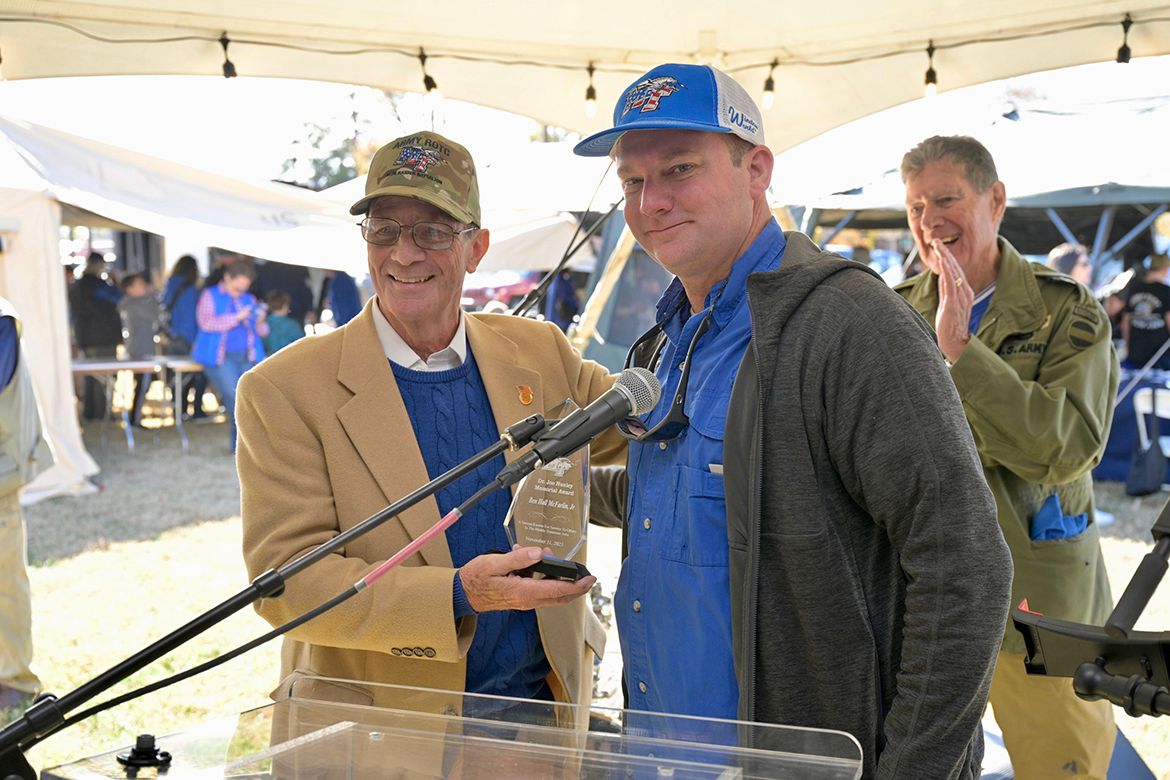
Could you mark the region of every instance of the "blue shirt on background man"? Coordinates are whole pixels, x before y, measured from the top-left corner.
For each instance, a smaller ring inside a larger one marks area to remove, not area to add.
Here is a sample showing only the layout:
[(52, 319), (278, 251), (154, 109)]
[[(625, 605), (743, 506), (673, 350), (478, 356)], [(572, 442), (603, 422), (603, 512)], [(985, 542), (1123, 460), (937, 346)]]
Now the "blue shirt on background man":
[(16, 370), (19, 350), (19, 340), (16, 329), (15, 321), (10, 317), (0, 317), (0, 391), (4, 390), (11, 382)]
[(665, 343), (656, 373), (663, 387), (661, 403), (643, 420), (649, 429), (667, 414), (681, 377), (681, 365), (696, 331), (709, 313), (712, 317), (694, 350), (684, 410), (691, 421), (678, 438), (661, 442), (629, 443), (628, 557), (623, 565), (615, 600), (630, 709), (735, 719), (737, 714), (738, 694), (732, 647), (727, 526), (722, 471), (724, 429), (733, 383), (751, 337), (751, 322), (745, 293), (748, 275), (778, 269), (786, 242), (778, 223), (771, 221), (733, 266), (727, 279), (714, 285), (705, 298), (706, 309), (691, 315), (685, 291), (676, 277), (659, 302), (657, 319), (664, 324)]
[(347, 273), (338, 270), (330, 280), (328, 295), (334, 321), (337, 327), (341, 327), (359, 314), (362, 307), (360, 296), (354, 279)]

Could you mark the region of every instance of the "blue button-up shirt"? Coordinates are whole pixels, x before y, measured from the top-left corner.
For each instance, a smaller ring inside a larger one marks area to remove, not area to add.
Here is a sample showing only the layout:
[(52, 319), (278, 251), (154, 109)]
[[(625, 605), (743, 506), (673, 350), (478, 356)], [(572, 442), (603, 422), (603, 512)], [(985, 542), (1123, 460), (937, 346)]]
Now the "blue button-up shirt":
[(752, 334), (746, 293), (748, 275), (778, 269), (785, 244), (784, 234), (773, 220), (733, 265), (729, 275), (707, 294), (704, 310), (691, 315), (684, 289), (676, 277), (658, 303), (658, 321), (663, 323), (666, 341), (656, 373), (663, 387), (662, 400), (644, 421), (649, 428), (668, 412), (681, 377), (681, 364), (703, 319), (711, 313), (711, 322), (694, 350), (684, 409), (691, 423), (678, 438), (665, 442), (631, 443), (629, 455), (629, 550), (618, 583), (615, 602), (630, 708), (720, 718), (736, 718), (738, 697), (732, 649), (727, 530), (722, 469), (724, 427), (733, 383)]

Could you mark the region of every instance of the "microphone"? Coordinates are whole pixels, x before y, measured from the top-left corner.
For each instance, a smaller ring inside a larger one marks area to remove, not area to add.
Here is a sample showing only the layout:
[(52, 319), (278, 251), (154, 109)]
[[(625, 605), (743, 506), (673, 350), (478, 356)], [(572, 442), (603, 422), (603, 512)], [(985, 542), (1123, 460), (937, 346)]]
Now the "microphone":
[(614, 386), (584, 408), (575, 411), (549, 428), (545, 434), (537, 438), (531, 450), (501, 470), (496, 479), (496, 484), (505, 488), (515, 483), (539, 466), (576, 451), (612, 425), (629, 416), (643, 414), (654, 408), (661, 396), (661, 386), (655, 375), (645, 368), (633, 367), (621, 371)]

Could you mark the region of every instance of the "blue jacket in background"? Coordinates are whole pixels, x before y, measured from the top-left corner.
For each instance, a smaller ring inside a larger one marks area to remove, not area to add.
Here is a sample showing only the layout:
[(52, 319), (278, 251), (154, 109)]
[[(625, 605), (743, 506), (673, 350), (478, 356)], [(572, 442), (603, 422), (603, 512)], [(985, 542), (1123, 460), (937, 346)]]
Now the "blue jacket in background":
[(169, 331), (171, 335), (181, 337), (193, 344), (198, 334), (196, 315), (196, 308), (199, 292), (198, 286), (194, 284), (184, 285), (186, 280), (178, 276), (173, 276), (168, 279), (163, 298), (163, 303), (170, 316)]
[(359, 293), (354, 279), (345, 272), (338, 271), (330, 280), (329, 289), (329, 300), (335, 324), (339, 327), (347, 323), (359, 314), (362, 306)]

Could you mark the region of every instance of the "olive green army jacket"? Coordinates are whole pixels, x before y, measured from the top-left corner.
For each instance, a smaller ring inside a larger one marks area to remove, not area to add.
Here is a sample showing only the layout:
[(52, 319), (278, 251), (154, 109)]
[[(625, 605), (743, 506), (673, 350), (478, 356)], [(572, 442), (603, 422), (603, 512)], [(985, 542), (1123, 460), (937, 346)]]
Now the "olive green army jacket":
[[(1063, 274), (1023, 259), (1008, 242), (1000, 237), (1001, 262), (996, 289), (979, 328), (951, 370), (990, 487), (996, 499), (999, 521), (1014, 562), (1013, 607), (1026, 597), (1032, 610), (1057, 618), (1098, 625), (1107, 618), (1112, 602), (1095, 519), (1091, 471), (1101, 458), (1109, 432), (1120, 373), (1106, 314), (1088, 290)], [(1047, 498), (1055, 492), (1065, 515), (1089, 514), (1087, 530), (1072, 538), (1032, 542), (1029, 525)], [(933, 326), (938, 304), (937, 275), (928, 271), (897, 286), (896, 290)], [(1005, 633), (1004, 651), (1023, 654), (1022, 637), (1012, 628)]]

